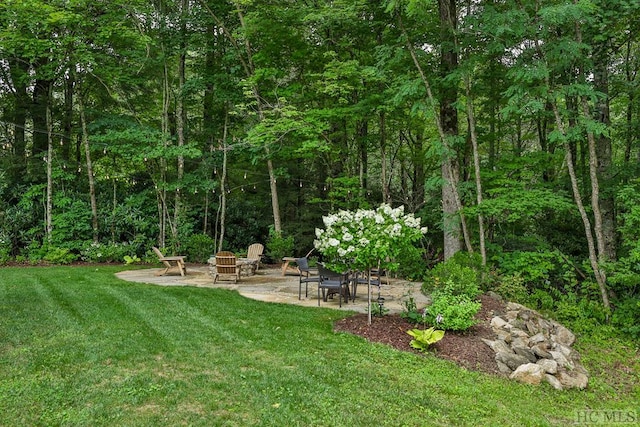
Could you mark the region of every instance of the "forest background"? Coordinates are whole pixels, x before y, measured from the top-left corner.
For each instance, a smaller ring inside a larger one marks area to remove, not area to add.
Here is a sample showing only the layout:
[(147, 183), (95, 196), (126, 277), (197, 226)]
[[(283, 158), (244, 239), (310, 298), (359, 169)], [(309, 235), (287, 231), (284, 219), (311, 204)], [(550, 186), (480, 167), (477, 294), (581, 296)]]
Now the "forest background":
[(0, 6), (0, 262), (114, 262), (148, 258), (152, 244), (187, 256), (190, 261), (203, 262), (218, 249), (242, 251), (252, 242), (265, 242), (270, 259), (303, 255), (313, 247), (314, 229), (322, 226), (322, 216), (340, 209), (369, 208), (386, 202), (415, 214), (430, 231), (421, 243), (421, 257), (401, 261), (401, 274), (423, 280), (438, 261), (473, 263), (483, 270), (486, 287), (585, 325), (608, 323), (636, 337), (640, 336), (640, 85), (640, 3), (634, 0), (400, 0), (272, 1), (4, 0)]

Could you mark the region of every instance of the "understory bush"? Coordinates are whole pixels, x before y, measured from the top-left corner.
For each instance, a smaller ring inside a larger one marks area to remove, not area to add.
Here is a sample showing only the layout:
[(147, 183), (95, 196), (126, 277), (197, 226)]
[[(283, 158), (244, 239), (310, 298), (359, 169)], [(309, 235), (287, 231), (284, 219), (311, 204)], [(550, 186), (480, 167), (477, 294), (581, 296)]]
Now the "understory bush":
[(292, 256), (294, 249), (294, 241), (293, 236), (286, 236), (282, 233), (277, 233), (272, 226), (269, 231), (269, 236), (266, 243), (266, 255), (275, 262), (280, 262), (284, 256)]
[(215, 250), (215, 242), (211, 237), (203, 234), (194, 234), (185, 238), (182, 242), (180, 252), (185, 256), (187, 261), (199, 263), (206, 263), (210, 256), (214, 254)]
[(432, 325), (437, 325), (438, 328), (445, 330), (463, 331), (468, 329), (476, 323), (475, 316), (481, 307), (481, 303), (473, 300), (465, 295), (454, 295), (444, 292), (435, 292), (432, 296), (432, 303), (425, 311), (425, 322)]
[(450, 295), (459, 296), (465, 296), (471, 299), (475, 298), (481, 293), (479, 285), (478, 274), (476, 270), (458, 263), (455, 258), (451, 259), (437, 265), (429, 272), (422, 288), (424, 293), (443, 292)]
[(125, 256), (129, 256), (133, 257), (137, 254), (138, 246), (127, 242), (125, 243), (104, 243), (86, 242), (80, 253), (82, 261), (97, 263), (120, 263), (124, 262)]

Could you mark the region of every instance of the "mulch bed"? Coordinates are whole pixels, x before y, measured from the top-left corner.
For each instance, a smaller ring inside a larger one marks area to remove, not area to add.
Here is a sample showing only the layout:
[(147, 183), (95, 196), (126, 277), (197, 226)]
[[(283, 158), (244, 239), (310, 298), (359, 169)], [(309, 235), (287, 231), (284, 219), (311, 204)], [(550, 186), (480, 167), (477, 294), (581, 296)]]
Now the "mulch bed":
[[(504, 311), (504, 303), (488, 295), (483, 295), (479, 298), (482, 304), (480, 311), (476, 314), (477, 324), (463, 333), (450, 331), (446, 332), (444, 338), (432, 346), (430, 350), (435, 356), (452, 361), (468, 369), (494, 374), (499, 374), (495, 359), (495, 354), (492, 349), (483, 342), (482, 338), (493, 340), (495, 336), (489, 324), (494, 312), (498, 313)], [(368, 326), (368, 314), (357, 314), (334, 323), (334, 330), (338, 332), (346, 332), (361, 336), (370, 341), (387, 344), (399, 350), (421, 354), (410, 346), (411, 337), (405, 332), (417, 326), (396, 314), (372, 318), (372, 324)]]

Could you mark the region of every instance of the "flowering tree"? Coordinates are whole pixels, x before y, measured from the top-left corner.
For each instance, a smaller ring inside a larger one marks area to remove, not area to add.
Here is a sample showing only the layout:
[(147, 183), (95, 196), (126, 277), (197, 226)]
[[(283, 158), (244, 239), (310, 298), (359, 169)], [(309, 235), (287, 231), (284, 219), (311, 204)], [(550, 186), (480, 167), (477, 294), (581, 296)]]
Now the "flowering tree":
[[(410, 213), (405, 215), (403, 206), (394, 209), (386, 203), (374, 210), (340, 211), (338, 213), (323, 217), (325, 229), (316, 229), (315, 247), (326, 259), (327, 266), (336, 271), (342, 272), (352, 270), (367, 271), (369, 277), (371, 268), (381, 268), (391, 272), (398, 269), (399, 265), (396, 260), (412, 251), (418, 251), (414, 244), (427, 232), (426, 227), (421, 227), (420, 220)], [(371, 312), (369, 291), (369, 313)]]

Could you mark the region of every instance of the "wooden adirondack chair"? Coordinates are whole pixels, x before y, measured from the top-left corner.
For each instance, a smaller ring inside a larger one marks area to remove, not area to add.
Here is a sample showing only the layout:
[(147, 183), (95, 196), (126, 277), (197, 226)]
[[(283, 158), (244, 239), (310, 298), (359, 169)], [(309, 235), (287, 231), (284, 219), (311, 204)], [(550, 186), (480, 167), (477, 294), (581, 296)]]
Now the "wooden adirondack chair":
[(237, 258), (234, 253), (227, 251), (221, 251), (215, 254), (216, 263), (214, 277), (214, 285), (217, 280), (232, 280), (235, 284), (237, 280), (240, 280), (240, 268), (237, 264)]
[(264, 249), (263, 245), (259, 243), (255, 243), (248, 246), (247, 259), (256, 260), (256, 262), (250, 266), (252, 266), (252, 273), (254, 274), (259, 268)]
[(152, 248), (154, 252), (158, 257), (159, 261), (166, 267), (164, 271), (159, 272), (157, 275), (167, 275), (170, 271), (177, 270), (181, 276), (185, 276), (187, 272), (186, 271), (186, 267), (184, 262), (185, 256), (164, 256), (158, 248), (154, 246)]

